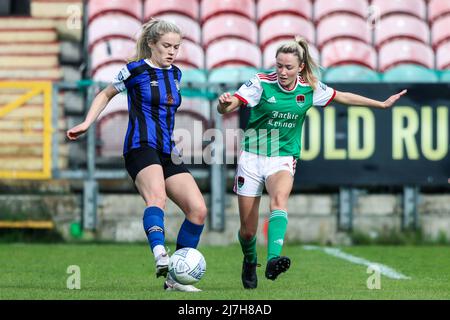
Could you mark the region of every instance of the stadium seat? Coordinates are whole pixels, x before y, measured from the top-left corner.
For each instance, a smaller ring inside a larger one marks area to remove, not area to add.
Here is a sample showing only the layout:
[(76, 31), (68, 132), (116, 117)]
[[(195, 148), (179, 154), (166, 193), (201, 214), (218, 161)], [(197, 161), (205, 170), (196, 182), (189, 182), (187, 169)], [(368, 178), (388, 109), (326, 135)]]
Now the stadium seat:
[(356, 65), (348, 64), (350, 65), (345, 65), (329, 68), (325, 72), (323, 80), (326, 83), (355, 82), (360, 83), (376, 83), (381, 81), (381, 76), (375, 71), (366, 67), (360, 65)]
[(401, 13), (410, 15), (426, 21), (427, 15), (426, 10), (426, 4), (424, 0), (372, 0), (371, 5), (377, 9), (377, 16), (382, 18), (388, 15)]
[(383, 78), (383, 82), (391, 83), (393, 82), (410, 83), (408, 82), (417, 83), (434, 83), (439, 81), (439, 78), (436, 72), (422, 66), (416, 65), (403, 64), (395, 67), (384, 73)]
[(322, 46), (328, 42), (340, 38), (353, 38), (368, 43), (372, 43), (372, 34), (369, 26), (364, 19), (348, 14), (337, 14), (325, 18), (320, 21), (317, 28), (317, 41), (316, 45), (321, 49)]
[[(279, 47), (291, 39), (289, 38), (290, 39), (277, 40), (279, 41), (272, 42), (264, 48), (263, 55), (263, 68), (266, 69), (272, 69), (275, 67), (276, 61), (276, 53)], [(309, 44), (310, 55), (311, 55), (313, 59), (317, 62), (319, 62), (320, 58), (319, 52), (317, 48), (313, 45)]]
[(322, 58), (321, 63), (325, 68), (346, 64), (357, 64), (368, 67), (374, 71), (377, 67), (377, 54), (374, 48), (368, 44), (350, 39), (340, 39), (326, 44), (321, 50)]
[[(183, 68), (181, 68), (182, 73), (182, 77), (181, 81), (184, 85), (189, 83), (194, 84), (205, 84), (207, 81), (207, 76), (205, 71), (201, 69)], [(175, 65), (179, 66), (179, 63)]]
[(240, 152), (241, 148), (241, 142), (242, 136), (238, 134), (240, 133), (239, 118), (239, 110), (234, 112), (223, 115), (222, 122), (222, 126), (224, 134), (225, 144), (225, 155), (227, 164), (236, 159)]
[(433, 23), (432, 30), (432, 43), (435, 48), (441, 44), (441, 43), (450, 39), (450, 15), (440, 18)]
[(109, 83), (111, 83), (125, 65), (124, 63), (119, 63), (115, 62), (117, 63), (110, 63), (97, 68), (93, 74), (92, 72), (92, 77), (94, 81)]
[(113, 12), (119, 13), (123, 14), (128, 15), (140, 21), (142, 20), (142, 4), (141, 0), (130, 0), (126, 1), (120, 0), (94, 0), (88, 1), (88, 19), (89, 23), (93, 20), (100, 15)]
[(98, 152), (100, 157), (118, 157), (122, 156), (123, 150), (123, 145), (128, 125), (129, 117), (127, 109), (119, 111), (111, 112), (99, 119), (97, 127), (97, 137), (99, 144)]
[(184, 40), (181, 45), (176, 60), (175, 64), (179, 63), (187, 65), (193, 68), (200, 68), (200, 69), (204, 68), (204, 52), (201, 46), (195, 43), (188, 40)]
[(189, 110), (184, 110), (180, 107), (176, 115), (176, 119), (173, 134), (173, 139), (175, 142), (177, 149), (179, 150), (187, 164), (202, 160), (203, 152), (203, 135), (206, 130), (209, 129), (209, 121), (206, 119), (197, 112), (193, 112)]
[(275, 1), (271, 0), (259, 0), (257, 3), (257, 21), (259, 25), (267, 18), (272, 17), (278, 14), (287, 14), (296, 15), (304, 18), (308, 20), (312, 20), (312, 4), (310, 0), (279, 0)]
[(248, 18), (255, 21), (255, 2), (252, 0), (223, 0), (219, 1), (203, 0), (201, 3), (201, 19), (202, 23), (206, 22), (212, 16), (221, 14), (226, 13), (237, 14)]
[(203, 32), (203, 45), (205, 49), (214, 41), (229, 37), (239, 38), (250, 42), (256, 44), (258, 40), (258, 30), (255, 22), (245, 17), (234, 14), (222, 14), (220, 15), (211, 17), (204, 23), (202, 28)]
[(450, 41), (446, 41), (448, 42), (443, 43), (437, 48), (436, 53), (436, 59), (437, 69), (443, 70), (444, 69), (450, 69)]
[(259, 69), (261, 62), (261, 53), (259, 47), (246, 41), (238, 39), (223, 39), (225, 40), (218, 41), (211, 44), (206, 51), (206, 67), (209, 69), (229, 65), (251, 66)]
[(162, 14), (175, 13), (185, 15), (197, 21), (199, 17), (199, 5), (198, 0), (145, 0), (144, 5), (144, 17), (145, 21), (149, 20), (153, 17)]
[(381, 72), (385, 72), (388, 69), (396, 65), (405, 63), (421, 65), (427, 68), (434, 69), (434, 53), (431, 47), (417, 41), (403, 39), (401, 40), (397, 40), (387, 43), (380, 48), (379, 55), (379, 68)]
[(137, 39), (138, 35), (141, 30), (141, 22), (138, 20), (129, 16), (118, 13), (109, 13), (100, 16), (93, 20), (88, 27), (88, 38), (89, 50), (91, 50), (94, 44), (102, 40), (113, 38)]
[(450, 14), (450, 1), (436, 0), (430, 0), (428, 6), (428, 16), (430, 23), (434, 23), (437, 19), (446, 15)]
[(100, 120), (105, 117), (106, 117), (111, 114), (119, 112), (128, 112), (128, 102), (127, 93), (125, 92), (121, 92), (112, 98), (105, 108), (100, 114), (98, 118)]
[(211, 117), (211, 108), (209, 100), (205, 98), (199, 97), (187, 97), (183, 96), (182, 103), (180, 107), (178, 108), (177, 112), (183, 111), (187, 111), (192, 112), (198, 114), (203, 118), (209, 121)]
[(426, 22), (418, 18), (403, 14), (394, 14), (381, 19), (377, 28), (375, 28), (375, 45), (378, 47), (387, 42), (396, 38), (408, 38), (420, 41), (426, 44), (430, 43), (430, 31)]
[(257, 68), (247, 67), (225, 67), (223, 68), (217, 68), (211, 70), (208, 78), (209, 83), (214, 84), (237, 84), (237, 86), (241, 85), (241, 84), (246, 82), (254, 76), (257, 72)]
[(194, 42), (200, 45), (201, 41), (201, 30), (200, 26), (198, 22), (184, 15), (176, 14), (163, 14), (156, 16), (156, 18), (168, 21), (176, 24), (181, 30), (183, 34), (183, 38)]
[(288, 14), (281, 14), (265, 19), (260, 26), (260, 45), (263, 51), (269, 43), (282, 39), (286, 39), (293, 40), (296, 35), (300, 35), (306, 39), (309, 43), (314, 44), (315, 38), (315, 31), (313, 23), (301, 17)]
[(440, 73), (440, 82), (449, 83), (450, 83), (450, 70), (445, 70), (441, 72)]
[(124, 64), (135, 54), (136, 46), (136, 42), (128, 39), (111, 39), (98, 42), (93, 46), (91, 54), (91, 69), (94, 74), (96, 69), (106, 64), (111, 63), (120, 63)]
[(331, 1), (327, 0), (316, 0), (314, 6), (315, 16), (314, 18), (316, 22), (320, 22), (323, 18), (329, 15), (337, 13), (346, 13), (358, 16), (366, 20), (369, 5), (367, 0), (335, 0)]

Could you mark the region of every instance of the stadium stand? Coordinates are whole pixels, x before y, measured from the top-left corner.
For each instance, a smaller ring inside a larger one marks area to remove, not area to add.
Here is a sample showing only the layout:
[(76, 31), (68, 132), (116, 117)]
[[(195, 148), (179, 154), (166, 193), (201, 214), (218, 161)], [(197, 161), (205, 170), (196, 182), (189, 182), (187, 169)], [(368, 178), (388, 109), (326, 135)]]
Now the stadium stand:
[(367, 15), (368, 11), (368, 0), (336, 0), (332, 1), (326, 0), (316, 0), (314, 4), (314, 8), (315, 14), (314, 18), (316, 23), (320, 23), (323, 18), (338, 13), (345, 13), (360, 17), (360, 18), (365, 19)]
[(322, 58), (321, 63), (325, 68), (330, 67), (347, 64), (357, 64), (368, 67), (374, 71), (377, 67), (377, 54), (373, 47), (369, 44), (351, 39), (340, 39), (327, 43), (322, 49)]
[(98, 42), (94, 45), (90, 56), (91, 58), (91, 68), (94, 74), (99, 67), (106, 65), (110, 63), (117, 63), (126, 64), (128, 59), (134, 54), (136, 45), (134, 41), (129, 39), (114, 38)]
[(422, 20), (427, 20), (427, 9), (425, 0), (394, 0), (396, 1), (388, 0), (372, 0), (371, 5), (377, 8), (379, 16), (382, 18), (389, 15), (398, 13), (410, 15), (418, 18)]
[(436, 0), (429, 0), (428, 7), (428, 18), (431, 24), (432, 24), (438, 19), (446, 15), (450, 14), (450, 2), (448, 1)]
[(408, 38), (423, 42), (425, 44), (430, 44), (430, 31), (428, 25), (425, 21), (413, 16), (402, 14), (394, 14), (381, 19), (377, 28), (375, 28), (375, 45), (378, 47), (387, 42), (399, 38)]
[(372, 34), (369, 26), (364, 19), (358, 16), (347, 14), (335, 14), (321, 19), (318, 24), (317, 29), (317, 46), (321, 49), (327, 42), (341, 38), (352, 38), (367, 43), (372, 43)]
[(172, 13), (184, 15), (194, 20), (198, 21), (199, 17), (199, 0), (166, 0), (162, 1), (156, 0), (145, 0), (144, 3), (144, 21), (148, 21), (152, 17), (164, 14)]
[(448, 41), (443, 43), (439, 46), (438, 47), (436, 51), (436, 60), (437, 68), (441, 70), (448, 69), (450, 69), (450, 41)]
[(232, 84), (236, 86), (240, 86), (241, 84), (246, 82), (254, 76), (257, 72), (257, 68), (247, 67), (225, 67), (223, 68), (216, 68), (210, 71), (209, 75), (208, 80), (211, 84)]
[(341, 83), (345, 82), (362, 83), (376, 83), (382, 81), (379, 73), (369, 68), (359, 65), (346, 64), (341, 66), (327, 68), (323, 76), (323, 81), (326, 83)]
[(210, 18), (216, 15), (227, 13), (240, 15), (249, 19), (255, 22), (255, 2), (252, 0), (229, 0), (215, 1), (203, 0), (201, 3), (201, 20), (203, 24)]
[(127, 15), (140, 21), (142, 20), (142, 0), (129, 0), (125, 1), (121, 0), (98, 0), (92, 1), (92, 0), (88, 2), (88, 20), (89, 22), (93, 20), (97, 17), (104, 14), (111, 13), (119, 13)]
[(202, 28), (203, 34), (203, 45), (205, 49), (214, 41), (220, 40), (224, 38), (237, 38), (242, 39), (254, 44), (257, 44), (258, 38), (258, 30), (255, 22), (245, 17), (234, 14), (221, 14), (210, 18), (204, 23)]
[(188, 16), (175, 13), (171, 14), (159, 14), (155, 16), (156, 18), (172, 22), (179, 26), (183, 34), (183, 38), (191, 41), (197, 44), (201, 44), (201, 36), (202, 32), (199, 23)]
[[(279, 46), (286, 42), (286, 40), (292, 40), (292, 38), (286, 38), (288, 39), (283, 39), (272, 42), (265, 47), (263, 53), (263, 68), (266, 69), (273, 69), (275, 66), (275, 62), (276, 52)], [(309, 45), (311, 55), (316, 61), (320, 61), (320, 57), (318, 49), (312, 44)]]
[(306, 39), (309, 43), (314, 44), (315, 42), (315, 31), (313, 23), (307, 20), (302, 17), (289, 14), (280, 14), (266, 18), (261, 24), (259, 29), (260, 35), (260, 46), (263, 51), (267, 45), (274, 41), (285, 39), (292, 40), (296, 35), (300, 35)]
[(182, 45), (179, 50), (177, 59), (177, 63), (186, 65), (192, 68), (200, 68), (200, 69), (204, 68), (204, 52), (201, 46), (195, 43), (188, 40), (184, 40)]
[(435, 83), (439, 81), (439, 77), (435, 71), (424, 67), (419, 65), (403, 64), (397, 66), (390, 69), (383, 74), (383, 82), (389, 83), (390, 82), (399, 82), (403, 83), (405, 82), (418, 83)]
[(434, 53), (431, 47), (418, 41), (403, 39), (389, 42), (382, 46), (381, 47), (379, 53), (379, 68), (381, 72), (385, 72), (388, 69), (396, 65), (404, 63), (410, 63), (420, 65), (430, 69), (434, 69)]
[(276, 1), (270, 0), (258, 0), (257, 3), (257, 23), (260, 25), (264, 20), (268, 18), (273, 17), (279, 14), (286, 14), (298, 16), (302, 17), (310, 22), (312, 19), (312, 4), (310, 0), (280, 0)]
[(206, 67), (210, 69), (228, 65), (249, 66), (259, 68), (261, 64), (261, 52), (259, 47), (246, 41), (239, 39), (225, 39), (223, 40), (214, 42), (206, 49)]
[(433, 36), (432, 39), (432, 43), (435, 48), (445, 41), (450, 40), (450, 15), (448, 15), (440, 18), (435, 21), (432, 26), (432, 32)]

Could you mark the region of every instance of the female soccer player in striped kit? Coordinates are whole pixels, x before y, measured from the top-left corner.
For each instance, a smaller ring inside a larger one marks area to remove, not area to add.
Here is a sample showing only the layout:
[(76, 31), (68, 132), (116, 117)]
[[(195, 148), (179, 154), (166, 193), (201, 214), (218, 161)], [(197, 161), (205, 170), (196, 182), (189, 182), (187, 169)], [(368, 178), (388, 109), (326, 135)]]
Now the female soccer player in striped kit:
[(179, 206), (186, 216), (177, 236), (177, 249), (184, 247), (197, 247), (202, 232), (207, 211), (203, 197), (195, 181), (183, 163), (172, 139), (176, 112), (181, 103), (179, 85), (182, 73), (173, 63), (177, 56), (182, 38), (181, 31), (174, 23), (154, 19), (144, 25), (141, 36), (137, 41), (137, 56), (121, 70), (113, 82), (96, 96), (84, 122), (67, 131), (68, 139), (75, 140), (86, 131), (113, 97), (120, 92), (127, 90), (129, 115), (129, 123), (125, 138), (123, 150), (126, 168), (147, 206), (143, 218), (144, 229), (156, 262), (156, 276), (167, 276), (164, 286), (166, 290), (189, 291), (201, 291), (191, 285), (183, 285), (174, 281), (168, 273), (169, 257), (165, 247), (164, 212), (167, 196)]
[(325, 107), (332, 101), (353, 106), (365, 106), (377, 108), (390, 108), (407, 90), (392, 96), (384, 102), (374, 100), (355, 94), (335, 91), (318, 80), (313, 73), (319, 65), (311, 58), (307, 42), (299, 36), (295, 40), (278, 47), (276, 54), (276, 72), (267, 74), (259, 73), (245, 84), (233, 95), (227, 92), (219, 96), (218, 112), (222, 114), (231, 112), (242, 106), (250, 107), (250, 117), (244, 136), (235, 179), (234, 190), (238, 196), (241, 226), (238, 235), (244, 256), (242, 271), (242, 281), (244, 288), (252, 289), (257, 287), (257, 269), (256, 236), (260, 198), (265, 185), (270, 199), (270, 214), (268, 230), (268, 251), (265, 277), (274, 281), (279, 274), (288, 270), (291, 263), (289, 258), (281, 255), (288, 220), (287, 203), (293, 184), (296, 162), (300, 157), (302, 128), (307, 112), (313, 105)]

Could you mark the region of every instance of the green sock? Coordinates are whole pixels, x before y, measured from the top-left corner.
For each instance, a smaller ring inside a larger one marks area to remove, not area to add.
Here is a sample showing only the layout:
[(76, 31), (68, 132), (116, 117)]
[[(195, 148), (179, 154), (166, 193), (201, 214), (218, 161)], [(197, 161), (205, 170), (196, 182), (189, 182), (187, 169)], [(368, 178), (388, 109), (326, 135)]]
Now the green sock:
[(257, 262), (256, 241), (256, 236), (252, 237), (254, 238), (250, 240), (246, 240), (242, 238), (241, 237), (239, 231), (238, 234), (238, 238), (246, 261), (250, 263), (255, 263)]
[(274, 210), (271, 214), (269, 219), (268, 234), (268, 253), (267, 260), (280, 256), (282, 249), (288, 221), (287, 216), (287, 212), (280, 210)]

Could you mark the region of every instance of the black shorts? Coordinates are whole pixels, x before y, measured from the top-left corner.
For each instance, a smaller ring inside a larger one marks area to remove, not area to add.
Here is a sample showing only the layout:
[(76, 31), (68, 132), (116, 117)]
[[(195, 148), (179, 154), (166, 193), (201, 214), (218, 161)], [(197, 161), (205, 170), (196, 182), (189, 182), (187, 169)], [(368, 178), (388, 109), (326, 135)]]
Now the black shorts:
[(162, 166), (164, 177), (166, 179), (176, 174), (183, 173), (189, 173), (189, 170), (185, 166), (180, 157), (175, 160), (179, 160), (174, 163), (171, 158), (171, 155), (163, 153), (153, 148), (149, 147), (141, 147), (139, 148), (133, 149), (128, 152), (124, 155), (126, 169), (133, 180), (135, 181), (137, 174), (143, 169), (151, 165), (157, 164)]

